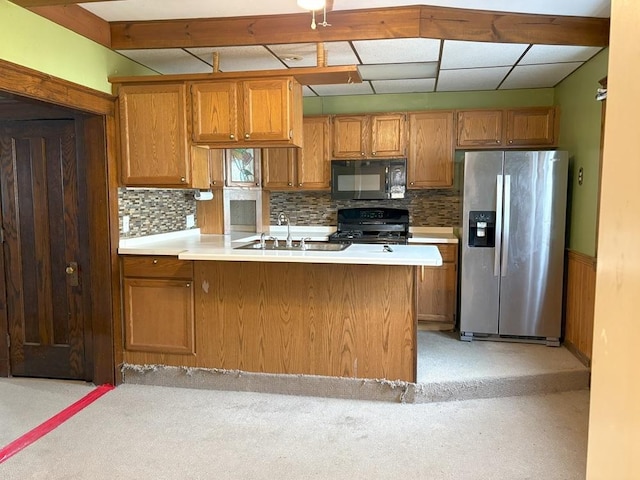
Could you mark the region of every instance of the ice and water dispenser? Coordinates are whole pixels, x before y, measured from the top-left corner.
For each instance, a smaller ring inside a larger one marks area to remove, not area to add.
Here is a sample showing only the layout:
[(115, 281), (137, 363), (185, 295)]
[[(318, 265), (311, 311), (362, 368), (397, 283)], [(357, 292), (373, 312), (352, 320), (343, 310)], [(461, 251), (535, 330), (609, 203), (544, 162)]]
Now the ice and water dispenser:
[(469, 234), (468, 243), (469, 247), (495, 247), (495, 235), (496, 211), (469, 211), (469, 225), (468, 230)]

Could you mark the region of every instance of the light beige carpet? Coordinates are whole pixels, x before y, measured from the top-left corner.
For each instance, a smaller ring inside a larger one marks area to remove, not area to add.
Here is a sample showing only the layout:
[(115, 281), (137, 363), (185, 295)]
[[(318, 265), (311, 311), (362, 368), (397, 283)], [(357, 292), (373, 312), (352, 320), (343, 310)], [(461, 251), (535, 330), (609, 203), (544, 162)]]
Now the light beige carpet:
[[(212, 391), (135, 385), (122, 385), (98, 400), (51, 433), (0, 465), (0, 478), (11, 479), (396, 479), (509, 479), (583, 479), (585, 474), (589, 391), (422, 404), (404, 404), (266, 394)], [(4, 401), (0, 406), (0, 419), (18, 415), (23, 417), (42, 390), (35, 386), (33, 392), (21, 391), (22, 401)], [(10, 394), (5, 380), (0, 379), (0, 399)], [(77, 399), (75, 393), (69, 392), (69, 404)], [(56, 397), (45, 392), (45, 397)]]

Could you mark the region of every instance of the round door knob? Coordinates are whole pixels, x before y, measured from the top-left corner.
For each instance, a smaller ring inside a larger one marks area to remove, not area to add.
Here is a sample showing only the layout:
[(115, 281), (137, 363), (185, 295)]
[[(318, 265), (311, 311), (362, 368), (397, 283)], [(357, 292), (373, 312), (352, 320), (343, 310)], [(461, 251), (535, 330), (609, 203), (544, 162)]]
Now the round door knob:
[(70, 275), (74, 273), (75, 271), (75, 269), (71, 266), (67, 266), (65, 270), (66, 274)]
[(250, 138), (250, 134), (249, 133), (245, 133), (244, 137), (245, 139), (249, 139)]
[(235, 139), (235, 135), (234, 134), (230, 134), (229, 137), (231, 140)]

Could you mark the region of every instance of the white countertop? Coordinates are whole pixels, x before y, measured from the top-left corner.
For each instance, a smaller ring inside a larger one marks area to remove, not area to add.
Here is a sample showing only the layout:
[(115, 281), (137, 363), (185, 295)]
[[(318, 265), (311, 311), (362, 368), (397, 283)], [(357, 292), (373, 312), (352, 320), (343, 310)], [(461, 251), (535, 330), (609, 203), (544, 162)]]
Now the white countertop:
[[(200, 234), (199, 228), (186, 231), (131, 239), (121, 239), (118, 252), (122, 254), (149, 255), (165, 255), (176, 256), (180, 259), (187, 260), (240, 261), (308, 263), (368, 264), (379, 265), (439, 266), (443, 263), (437, 247), (430, 245), (391, 245), (392, 252), (384, 252), (382, 245), (362, 244), (354, 244), (342, 251), (239, 250), (232, 247), (258, 239), (259, 235), (237, 232), (231, 235), (218, 235)], [(307, 237), (317, 241), (323, 241), (334, 231), (335, 227), (292, 227), (291, 233), (294, 240)], [(286, 227), (271, 227), (269, 234), (282, 239), (286, 238)]]

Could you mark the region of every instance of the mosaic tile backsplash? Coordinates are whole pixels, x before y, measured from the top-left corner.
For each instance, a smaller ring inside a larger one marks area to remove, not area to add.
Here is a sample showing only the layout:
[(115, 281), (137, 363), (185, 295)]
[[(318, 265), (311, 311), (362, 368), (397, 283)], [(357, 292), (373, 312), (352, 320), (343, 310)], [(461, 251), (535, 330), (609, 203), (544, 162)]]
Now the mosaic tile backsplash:
[[(154, 234), (167, 233), (186, 229), (186, 215), (194, 215), (196, 227), (197, 226), (196, 207), (196, 202), (193, 197), (193, 190), (164, 189), (118, 188), (120, 231), (121, 236), (131, 238)], [(129, 215), (130, 230), (127, 234), (122, 232), (122, 220), (125, 215)]]
[[(271, 192), (270, 224), (277, 224), (277, 214), (282, 211), (288, 212), (293, 225), (313, 225), (322, 226), (337, 225), (336, 212), (337, 208), (381, 206), (396, 208), (408, 208), (412, 226), (459, 227), (461, 219), (461, 198), (458, 189), (409, 190), (405, 199), (381, 202), (373, 201), (333, 201), (329, 192)], [(131, 238), (154, 234), (167, 233), (186, 229), (186, 215), (194, 215), (197, 228), (196, 204), (191, 190), (133, 189), (120, 188), (118, 192), (120, 225), (121, 236)], [(130, 231), (126, 234), (122, 232), (122, 218), (125, 214), (130, 216)]]
[(461, 209), (460, 195), (457, 190), (449, 189), (440, 190), (409, 190), (405, 199), (401, 199), (382, 201), (333, 201), (329, 192), (272, 192), (270, 213), (271, 223), (276, 225), (278, 213), (283, 211), (288, 213), (293, 225), (317, 225), (321, 226), (336, 225), (337, 221), (336, 214), (336, 209), (351, 207), (370, 207), (381, 206), (393, 208), (407, 208), (410, 213), (410, 222), (412, 226), (449, 227), (460, 227)]

